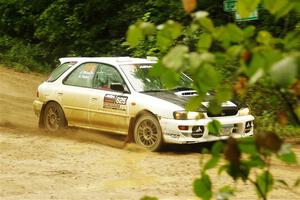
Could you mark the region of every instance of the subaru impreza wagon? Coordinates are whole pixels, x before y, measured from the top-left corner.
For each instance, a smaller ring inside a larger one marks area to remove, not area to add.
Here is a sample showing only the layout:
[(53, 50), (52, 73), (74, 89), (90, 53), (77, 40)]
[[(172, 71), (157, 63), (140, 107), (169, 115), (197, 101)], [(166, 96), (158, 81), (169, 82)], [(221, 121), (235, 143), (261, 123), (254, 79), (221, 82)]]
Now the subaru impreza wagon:
[[(73, 126), (127, 135), (133, 138), (135, 142), (153, 151), (157, 151), (166, 143), (186, 144), (222, 140), (230, 136), (239, 138), (253, 135), (253, 122), (254, 118), (247, 107), (241, 107), (230, 101), (223, 103), (221, 113), (217, 115), (207, 112), (208, 102), (201, 102), (199, 109), (192, 111), (185, 110), (185, 106), (191, 97), (197, 95), (196, 91), (191, 89), (192, 79), (182, 72), (179, 85), (173, 89), (165, 89), (160, 79), (149, 75), (149, 71), (155, 62), (146, 59), (125, 57), (96, 57), (92, 58), (86, 57), (60, 58), (61, 64), (52, 73), (48, 79), (38, 87), (37, 96), (33, 103), (34, 110), (39, 119), (39, 126), (51, 131), (59, 131), (66, 126)], [(214, 119), (219, 121), (222, 126), (219, 137), (209, 133), (208, 124)]]

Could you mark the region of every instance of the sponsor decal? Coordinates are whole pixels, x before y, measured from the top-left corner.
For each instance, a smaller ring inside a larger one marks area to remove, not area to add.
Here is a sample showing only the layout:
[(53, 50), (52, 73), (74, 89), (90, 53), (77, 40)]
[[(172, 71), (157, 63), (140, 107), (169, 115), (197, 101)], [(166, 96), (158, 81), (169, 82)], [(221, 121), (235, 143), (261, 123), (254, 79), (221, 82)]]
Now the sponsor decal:
[(203, 133), (204, 131), (204, 126), (194, 126), (193, 125), (192, 132), (197, 133)]
[(126, 106), (128, 97), (126, 96), (122, 96), (110, 94), (106, 94), (104, 98), (103, 104), (103, 108), (119, 110), (125, 111), (126, 110)]
[(245, 125), (246, 129), (248, 129), (252, 127), (251, 122), (252, 121), (248, 121), (247, 123), (246, 121), (246, 127)]
[(191, 136), (195, 138), (199, 138), (203, 136), (203, 133), (197, 132), (192, 132)]
[(175, 133), (164, 133), (167, 135), (174, 138), (179, 138), (180, 136), (180, 134), (175, 134), (177, 133), (173, 134)]
[(204, 126), (194, 126), (193, 125), (192, 130), (191, 136), (195, 138), (199, 138), (203, 136), (204, 132)]

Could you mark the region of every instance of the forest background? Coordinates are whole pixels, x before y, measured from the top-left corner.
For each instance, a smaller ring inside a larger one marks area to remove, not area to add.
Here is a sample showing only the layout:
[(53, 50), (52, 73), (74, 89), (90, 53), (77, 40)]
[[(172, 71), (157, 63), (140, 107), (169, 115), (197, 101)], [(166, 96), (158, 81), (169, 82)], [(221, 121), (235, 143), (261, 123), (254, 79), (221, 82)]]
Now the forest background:
[[(184, 11), (182, 2), (178, 0), (148, 0), (144, 1), (130, 0), (117, 0), (113, 1), (103, 0), (88, 0), (83, 2), (76, 0), (50, 0), (46, 1), (34, 0), (0, 0), (0, 62), (24, 72), (34, 71), (48, 73), (58, 65), (58, 58), (68, 56), (126, 56), (145, 57), (149, 55), (160, 56), (160, 53), (152, 42), (144, 42), (136, 48), (130, 48), (126, 40), (126, 33), (130, 25), (135, 23), (139, 20), (147, 21), (156, 24), (161, 24), (170, 19), (180, 22), (184, 25), (188, 25), (192, 17)], [(245, 89), (242, 99), (251, 109), (256, 118), (256, 124), (257, 129), (269, 130), (284, 136), (291, 136), (300, 135), (298, 111), (294, 108), (299, 104), (296, 92), (296, 99), (265, 81), (259, 81)], [(234, 14), (224, 11), (223, 0), (198, 0), (197, 10), (207, 11), (215, 26), (220, 26), (233, 23), (242, 28), (253, 24), (256, 28), (255, 32), (266, 30), (271, 33), (274, 38), (292, 39), (300, 35), (300, 17), (299, 12), (291, 11), (282, 18), (277, 18), (263, 8), (259, 9), (259, 20), (235, 23)], [(229, 62), (215, 67), (222, 75), (223, 81), (233, 83), (233, 90), (240, 90), (246, 82), (242, 79), (236, 77), (232, 72), (237, 70), (237, 63)], [(300, 90), (300, 80), (292, 87), (295, 92)], [(299, 39), (295, 41), (293, 47), (299, 51), (300, 47)]]

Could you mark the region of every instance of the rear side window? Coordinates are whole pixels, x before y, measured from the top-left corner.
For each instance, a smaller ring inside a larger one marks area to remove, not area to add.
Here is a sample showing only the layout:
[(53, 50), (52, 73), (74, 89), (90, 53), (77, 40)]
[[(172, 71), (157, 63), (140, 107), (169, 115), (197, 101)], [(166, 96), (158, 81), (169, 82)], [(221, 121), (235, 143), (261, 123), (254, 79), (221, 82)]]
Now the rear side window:
[(97, 66), (97, 64), (95, 63), (84, 63), (71, 72), (68, 76), (63, 82), (64, 84), (73, 86), (86, 87), (91, 88), (92, 86), (93, 80)]
[(47, 81), (48, 82), (54, 82), (56, 80), (65, 72), (71, 67), (75, 64), (77, 63), (75, 62), (67, 62), (65, 63), (64, 63), (57, 67), (51, 74)]

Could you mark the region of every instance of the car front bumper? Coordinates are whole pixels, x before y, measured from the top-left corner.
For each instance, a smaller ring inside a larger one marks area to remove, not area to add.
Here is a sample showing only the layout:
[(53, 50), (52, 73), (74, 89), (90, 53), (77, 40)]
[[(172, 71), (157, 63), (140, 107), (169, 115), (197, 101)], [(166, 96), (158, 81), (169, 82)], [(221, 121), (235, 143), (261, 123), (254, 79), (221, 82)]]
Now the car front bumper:
[[(253, 123), (254, 117), (251, 115), (244, 116), (232, 116), (220, 117), (208, 118), (196, 120), (179, 120), (162, 118), (160, 121), (162, 129), (163, 134), (164, 142), (169, 143), (186, 144), (193, 143), (197, 143), (221, 140), (225, 140), (230, 136), (237, 138), (246, 137), (253, 135)], [(221, 129), (220, 136), (216, 136), (210, 133), (209, 134), (208, 125), (212, 120), (217, 120), (221, 123), (222, 127)], [(178, 126), (185, 127), (186, 130), (180, 130)]]
[(41, 112), (43, 106), (43, 102), (42, 102), (38, 100), (34, 100), (33, 103), (33, 109), (36, 115), (39, 116)]

